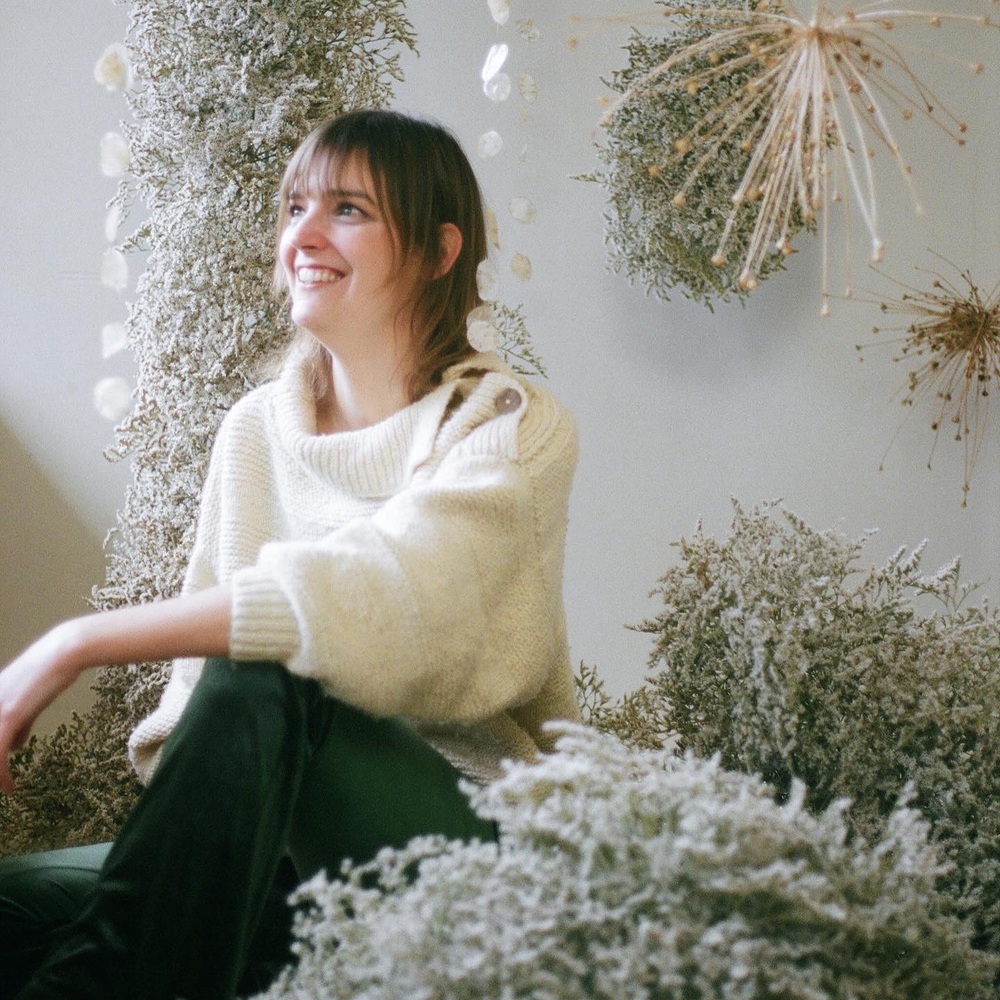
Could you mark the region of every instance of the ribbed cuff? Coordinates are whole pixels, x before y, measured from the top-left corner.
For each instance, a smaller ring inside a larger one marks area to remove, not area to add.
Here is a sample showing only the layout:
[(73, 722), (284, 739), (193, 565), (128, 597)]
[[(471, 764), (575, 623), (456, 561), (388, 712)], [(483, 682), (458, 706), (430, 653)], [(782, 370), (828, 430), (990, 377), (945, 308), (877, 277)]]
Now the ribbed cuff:
[(292, 608), (274, 579), (268, 572), (254, 565), (237, 571), (232, 578), (232, 618), (229, 653), (233, 660), (273, 660), (285, 662), (300, 648), (300, 633)]

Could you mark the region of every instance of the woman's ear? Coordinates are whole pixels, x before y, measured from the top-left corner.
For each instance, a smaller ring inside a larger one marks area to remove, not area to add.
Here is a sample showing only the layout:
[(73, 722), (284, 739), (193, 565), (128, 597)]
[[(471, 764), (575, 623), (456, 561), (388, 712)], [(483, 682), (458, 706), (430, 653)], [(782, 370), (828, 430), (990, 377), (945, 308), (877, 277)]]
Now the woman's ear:
[(461, 232), (455, 224), (448, 222), (440, 225), (440, 255), (438, 264), (434, 272), (433, 279), (441, 278), (450, 271), (462, 249), (463, 239)]

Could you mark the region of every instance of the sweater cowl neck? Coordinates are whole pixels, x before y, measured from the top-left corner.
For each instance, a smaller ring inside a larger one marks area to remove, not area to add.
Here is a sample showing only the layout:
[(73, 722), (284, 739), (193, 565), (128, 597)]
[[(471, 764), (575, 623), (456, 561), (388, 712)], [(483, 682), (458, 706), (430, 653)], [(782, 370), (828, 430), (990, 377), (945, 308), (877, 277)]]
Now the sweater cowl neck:
[(358, 496), (375, 497), (391, 495), (407, 483), (416, 467), (428, 457), (459, 380), (470, 370), (502, 370), (507, 367), (494, 355), (478, 355), (448, 369), (441, 384), (416, 401), (370, 427), (324, 435), (316, 435), (314, 402), (304, 359), (293, 356), (286, 363), (274, 387), (273, 403), (276, 432), (284, 453), (305, 471), (336, 484)]

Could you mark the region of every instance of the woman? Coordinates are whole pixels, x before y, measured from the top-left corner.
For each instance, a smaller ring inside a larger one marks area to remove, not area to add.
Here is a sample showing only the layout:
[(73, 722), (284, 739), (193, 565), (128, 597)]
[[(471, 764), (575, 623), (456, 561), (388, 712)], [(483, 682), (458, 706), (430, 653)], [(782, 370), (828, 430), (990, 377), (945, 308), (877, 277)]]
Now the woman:
[(0, 788), (13, 791), (8, 759), (42, 709), (88, 667), (175, 658), (159, 708), (132, 734), (129, 753), (146, 788), (115, 844), (0, 862), (0, 977), (19, 1000), (91, 998), (218, 1000), (254, 986), (288, 956), (286, 907), (272, 905), (293, 882), (431, 831), (462, 838), (495, 836), (492, 827), (473, 814), (457, 781), (493, 778), (504, 758), (529, 759), (546, 748), (545, 721), (577, 717), (561, 601), (563, 546), (576, 443), (572, 419), (546, 392), (521, 380), (494, 355), (475, 353), (465, 337), (467, 315), (480, 304), (474, 274), (486, 251), (481, 200), (472, 170), (453, 137), (437, 126), (389, 112), (362, 110), (323, 124), (296, 151), (281, 182), (276, 274), (301, 333), (276, 380), (250, 393), (227, 416), (216, 439), (182, 596), (157, 603), (87, 616), (58, 625), (0, 673)]

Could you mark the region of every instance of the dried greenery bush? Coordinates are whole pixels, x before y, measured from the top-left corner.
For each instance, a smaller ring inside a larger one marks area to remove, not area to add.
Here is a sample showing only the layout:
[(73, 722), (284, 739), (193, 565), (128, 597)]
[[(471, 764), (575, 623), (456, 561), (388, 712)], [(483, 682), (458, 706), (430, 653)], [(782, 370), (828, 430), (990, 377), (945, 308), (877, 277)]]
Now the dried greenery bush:
[(971, 949), (960, 922), (941, 913), (935, 883), (941, 869), (918, 813), (902, 804), (891, 811), (882, 838), (868, 846), (850, 840), (844, 801), (815, 814), (804, 807), (804, 787), (796, 782), (781, 805), (759, 778), (726, 770), (716, 761), (678, 756), (674, 750), (634, 751), (613, 736), (577, 726), (563, 733), (556, 752), (537, 765), (513, 765), (499, 782), (473, 793), (475, 808), (500, 826), (499, 844), (449, 842), (425, 837), (332, 881), (321, 875), (299, 890), (298, 960), (265, 995), (269, 1000), (464, 1000), (475, 997), (545, 1000), (688, 1000), (694, 998), (813, 1000), (968, 1000), (988, 996), (991, 962)]
[[(399, 71), (398, 52), (415, 41), (399, 0), (120, 0), (130, 11), (127, 45), (136, 83), (126, 94), (132, 117), (124, 129), (131, 151), (131, 169), (116, 198), (125, 213), (139, 199), (149, 216), (122, 249), (147, 253), (126, 328), (138, 369), (133, 411), (119, 428), (112, 458), (131, 457), (135, 474), (111, 540), (106, 584), (95, 592), (94, 604), (103, 609), (160, 599), (178, 591), (192, 540), (194, 520), (211, 443), (222, 416), (255, 381), (261, 363), (289, 332), (282, 306), (270, 296), (276, 190), (283, 164), (300, 139), (323, 118), (350, 107), (384, 105)], [(138, 791), (124, 752), (128, 732), (156, 701), (165, 676), (165, 664), (102, 671), (93, 708), (48, 739), (33, 741), (15, 763), (19, 794), (0, 802), (0, 853), (14, 853), (112, 838)]]
[(976, 945), (1000, 953), (1000, 723), (1000, 616), (986, 601), (975, 607), (960, 580), (958, 560), (929, 575), (920, 571), (921, 550), (898, 552), (882, 567), (864, 568), (860, 562), (864, 542), (813, 529), (793, 514), (770, 503), (747, 511), (737, 505), (729, 537), (719, 542), (699, 531), (679, 543), (680, 559), (658, 584), (663, 610), (639, 627), (655, 639), (648, 675), (640, 689), (617, 703), (608, 698), (595, 671), (583, 672), (580, 679), (591, 720), (640, 745), (656, 744), (664, 731), (673, 730), (685, 748), (701, 756), (717, 755), (724, 766), (760, 775), (786, 796), (796, 779), (806, 784), (806, 805), (818, 813), (840, 798), (851, 800), (849, 830), (875, 844), (883, 836), (903, 788), (913, 785), (912, 805), (930, 822), (931, 838), (949, 868), (939, 879), (954, 911), (974, 927)]

